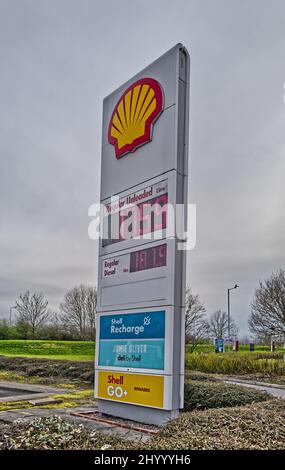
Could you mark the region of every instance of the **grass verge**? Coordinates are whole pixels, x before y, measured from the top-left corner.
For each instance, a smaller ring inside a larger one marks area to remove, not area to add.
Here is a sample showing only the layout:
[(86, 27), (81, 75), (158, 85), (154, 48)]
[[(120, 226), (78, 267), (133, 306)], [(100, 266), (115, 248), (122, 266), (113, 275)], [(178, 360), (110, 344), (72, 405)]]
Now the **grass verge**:
[[(51, 398), (59, 399), (63, 402), (53, 404), (43, 405), (38, 408), (44, 409), (71, 408), (83, 404), (87, 404), (91, 399), (91, 403), (94, 404), (93, 398), (94, 394), (93, 389), (83, 390), (75, 391), (68, 393), (50, 395)], [(14, 410), (27, 409), (36, 407), (25, 400), (23, 401), (0, 402), (0, 411), (10, 411)], [(1, 420), (1, 414), (0, 417)]]
[(36, 340), (0, 340), (0, 355), (33, 358), (31, 357), (78, 361), (93, 361), (95, 354), (95, 343), (86, 341), (58, 341)]

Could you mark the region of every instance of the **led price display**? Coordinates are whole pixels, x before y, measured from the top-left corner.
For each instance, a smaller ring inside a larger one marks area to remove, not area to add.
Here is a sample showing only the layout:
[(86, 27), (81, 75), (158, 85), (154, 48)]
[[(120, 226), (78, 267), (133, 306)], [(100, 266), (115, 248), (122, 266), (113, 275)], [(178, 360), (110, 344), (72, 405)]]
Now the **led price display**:
[[(167, 225), (167, 214), (168, 194), (165, 193), (131, 207), (120, 210), (118, 214), (108, 214), (106, 217), (107, 221), (104, 223), (106, 224), (108, 237), (105, 237), (102, 241), (102, 247), (121, 241), (131, 239), (160, 230), (166, 229)], [(119, 230), (118, 231), (118, 238), (111, 238), (112, 231), (111, 229), (114, 224), (113, 217), (118, 217)]]
[(131, 253), (130, 258), (130, 272), (135, 272), (153, 268), (166, 266), (167, 262), (167, 244), (161, 245), (145, 249), (134, 252)]

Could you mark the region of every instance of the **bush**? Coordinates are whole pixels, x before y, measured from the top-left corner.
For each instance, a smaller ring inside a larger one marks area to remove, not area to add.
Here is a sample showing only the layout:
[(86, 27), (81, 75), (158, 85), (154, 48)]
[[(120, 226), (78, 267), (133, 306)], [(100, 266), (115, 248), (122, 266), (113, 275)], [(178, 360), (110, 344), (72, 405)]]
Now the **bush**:
[(233, 385), (220, 382), (209, 382), (198, 380), (185, 381), (184, 398), (184, 411), (190, 411), (196, 409), (203, 409), (240, 406), (255, 402), (261, 402), (269, 399), (270, 395), (264, 392), (240, 386)]
[(38, 418), (31, 423), (15, 423), (10, 426), (3, 426), (0, 431), (0, 449), (6, 450), (17, 449), (49, 449), (54, 450), (58, 449), (103, 450), (107, 449), (150, 450), (228, 450), (239, 449), (274, 450), (278, 449), (285, 450), (285, 430), (284, 426), (285, 414), (285, 401), (273, 399), (266, 402), (234, 408), (225, 408), (182, 413), (179, 418), (164, 426), (159, 433), (147, 442), (135, 442), (117, 437), (109, 437), (95, 432), (91, 433), (78, 424), (71, 424), (55, 416), (46, 418)]
[(57, 416), (35, 418), (30, 424), (19, 422), (15, 422), (11, 427), (6, 429), (0, 433), (0, 450), (20, 449), (24, 450), (35, 449), (40, 449), (44, 450), (53, 449), (59, 450), (70, 449), (68, 450), (100, 449), (109, 442), (114, 440), (96, 432), (89, 433), (81, 424), (74, 424), (66, 421)]
[[(263, 403), (253, 404), (242, 407), (232, 408), (216, 409), (186, 413), (182, 413), (178, 419), (170, 423), (162, 429), (160, 433), (142, 447), (148, 449), (164, 450), (173, 449), (178, 450), (182, 449), (201, 450), (231, 450), (235, 449), (266, 450), (284, 450), (285, 446), (285, 429), (284, 425), (285, 415), (285, 400), (272, 399)], [(142, 449), (141, 444), (131, 446)]]
[(3, 319), (4, 320), (0, 320), (0, 340), (4, 340), (15, 339), (18, 337), (17, 331), (15, 326), (11, 326), (8, 322), (7, 320)]
[(211, 353), (207, 354), (201, 353), (187, 353), (185, 365), (188, 369), (211, 373), (228, 374), (238, 374), (261, 373), (274, 376), (275, 375), (285, 375), (285, 364), (283, 360), (283, 353), (227, 353), (221, 354)]
[(13, 357), (0, 356), (0, 370), (9, 371), (15, 371), (21, 373), (23, 377), (45, 377), (49, 379), (59, 378), (74, 379), (93, 382), (94, 378), (94, 364), (91, 362), (67, 361), (59, 360), (37, 359)]

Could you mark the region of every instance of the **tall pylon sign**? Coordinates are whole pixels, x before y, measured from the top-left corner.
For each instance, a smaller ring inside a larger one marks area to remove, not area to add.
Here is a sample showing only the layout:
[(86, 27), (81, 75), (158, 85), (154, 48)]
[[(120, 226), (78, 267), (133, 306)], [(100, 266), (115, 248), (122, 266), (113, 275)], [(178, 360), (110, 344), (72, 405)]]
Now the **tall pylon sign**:
[(182, 220), (178, 221), (176, 208), (180, 205), (184, 228), (186, 227), (188, 172), (189, 86), (190, 64), (188, 52), (182, 44), (178, 44), (104, 99), (103, 114), (101, 193), (101, 236), (99, 251), (98, 288), (98, 311), (96, 327), (95, 396), (98, 400), (99, 412), (145, 423), (160, 424), (177, 417), (183, 405), (184, 376), (185, 300), (185, 251), (181, 247), (181, 237), (177, 232)]

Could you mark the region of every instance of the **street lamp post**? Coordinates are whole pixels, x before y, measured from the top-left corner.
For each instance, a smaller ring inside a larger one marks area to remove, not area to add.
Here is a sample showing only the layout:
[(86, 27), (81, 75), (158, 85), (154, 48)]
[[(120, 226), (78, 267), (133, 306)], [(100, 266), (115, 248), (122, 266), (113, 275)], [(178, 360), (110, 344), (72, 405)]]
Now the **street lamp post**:
[(12, 310), (17, 308), (18, 307), (14, 306), (10, 308), (10, 327), (12, 324)]
[[(273, 338), (275, 330), (275, 328), (273, 327), (269, 327), (269, 331), (270, 330), (272, 331), (271, 338), (271, 352), (275, 352), (273, 350)], [(285, 350), (285, 330), (282, 331), (282, 332), (284, 340), (282, 341), (284, 342), (283, 347)], [(285, 351), (283, 354), (283, 360), (285, 363)]]
[(231, 290), (239, 288), (239, 287), (236, 283), (235, 286), (227, 289), (228, 295), (228, 352), (230, 352), (230, 292)]

